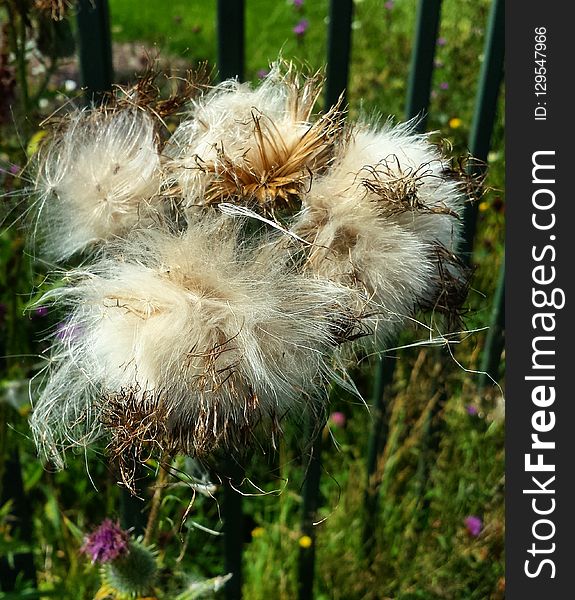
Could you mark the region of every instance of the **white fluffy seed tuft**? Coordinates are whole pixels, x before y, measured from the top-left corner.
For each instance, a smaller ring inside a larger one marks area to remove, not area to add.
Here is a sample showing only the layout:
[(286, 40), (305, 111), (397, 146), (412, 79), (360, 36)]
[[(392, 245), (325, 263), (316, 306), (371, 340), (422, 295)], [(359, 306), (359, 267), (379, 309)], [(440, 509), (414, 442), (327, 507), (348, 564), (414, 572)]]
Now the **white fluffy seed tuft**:
[(34, 233), (39, 234), (45, 255), (54, 260), (61, 261), (103, 242), (125, 234), (135, 226), (150, 226), (161, 205), (160, 190), (162, 178), (154, 122), (150, 115), (135, 108), (109, 111), (101, 109), (76, 111), (67, 117), (65, 124), (42, 147), (37, 158), (37, 174), (35, 187), (36, 203)]
[(69, 285), (50, 294), (59, 303), (69, 303), (72, 310), (63, 333), (55, 341), (54, 368), (30, 422), (36, 439), (46, 455), (61, 463), (64, 448), (95, 439), (101, 432), (107, 399), (138, 403), (143, 412), (160, 404), (167, 423), (167, 442), (185, 452), (202, 455), (218, 446), (236, 446), (259, 425), (275, 426), (285, 414), (306, 400), (317, 401), (326, 378), (331, 377), (332, 355), (348, 325), (340, 317), (349, 291), (335, 283), (290, 272), (279, 264), (258, 262), (251, 250), (238, 244), (238, 228), (225, 218), (194, 223), (185, 234), (177, 236), (149, 230), (132, 235), (118, 250), (117, 256), (100, 260), (88, 270), (71, 274)]
[(311, 124), (311, 112), (320, 90), (317, 76), (300, 80), (291, 68), (282, 73), (282, 66), (277, 64), (256, 90), (248, 84), (233, 80), (224, 82), (194, 102), (190, 117), (181, 123), (167, 144), (165, 151), (170, 158), (166, 166), (187, 207), (226, 201), (257, 205), (265, 212), (271, 214), (296, 202), (316, 171), (324, 169), (332, 158), (334, 142), (341, 133), (341, 113), (335, 108)]
[(380, 352), (402, 325), (423, 310), (455, 312), (466, 292), (464, 270), (455, 257), (461, 229), (463, 189), (449, 174), (449, 165), (425, 135), (415, 133), (413, 123), (381, 127), (367, 123), (346, 126), (339, 106), (316, 118), (311, 115), (320, 90), (317, 77), (299, 79), (293, 68), (276, 65), (258, 88), (230, 80), (191, 100), (192, 110), (166, 142), (161, 154), (153, 111), (134, 101), (109, 108), (73, 112), (38, 155), (36, 184), (36, 227), (48, 258), (63, 261), (78, 253), (86, 253), (85, 267), (66, 273), (63, 286), (50, 291), (40, 302), (52, 301), (66, 312), (66, 321), (54, 332), (51, 365), (30, 421), (40, 451), (61, 468), (67, 448), (85, 447), (104, 435), (126, 485), (133, 489), (133, 468), (153, 454), (180, 452), (203, 457), (218, 448), (242, 449), (262, 430), (273, 445), (284, 415), (322, 411), (327, 381), (348, 382), (339, 362), (353, 339), (371, 340)]
[(311, 243), (307, 258), (307, 267), (311, 272), (349, 286), (355, 290), (355, 311), (366, 315), (380, 347), (421, 306), (433, 306), (444, 276), (444, 265), (438, 257), (438, 247), (454, 253), (459, 237), (462, 195), (458, 184), (445, 177), (446, 163), (424, 135), (415, 135), (408, 123), (393, 128), (388, 125), (380, 130), (361, 124), (352, 132), (347, 143), (341, 146), (332, 167), (314, 180), (309, 192), (303, 196), (302, 209), (293, 222), (292, 232)]

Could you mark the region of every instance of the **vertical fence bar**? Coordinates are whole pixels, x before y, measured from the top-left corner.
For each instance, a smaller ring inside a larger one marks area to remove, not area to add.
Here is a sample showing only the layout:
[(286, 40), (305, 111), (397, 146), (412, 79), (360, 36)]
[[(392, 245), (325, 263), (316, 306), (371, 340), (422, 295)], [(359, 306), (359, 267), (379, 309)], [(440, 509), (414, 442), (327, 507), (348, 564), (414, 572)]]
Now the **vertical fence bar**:
[[(484, 58), (482, 64), (469, 145), (471, 156), (481, 161), (472, 165), (470, 169), (472, 175), (481, 174), (485, 167), (481, 164), (486, 162), (491, 143), (491, 139), (497, 111), (497, 103), (503, 74), (504, 56), (504, 0), (493, 0), (491, 8), (484, 50)], [(464, 215), (464, 237), (461, 250), (462, 258), (470, 264), (477, 221), (477, 203), (467, 205)]]
[(80, 64), (82, 84), (87, 90), (89, 101), (96, 102), (102, 97), (104, 93), (110, 90), (113, 82), (113, 67), (108, 0), (78, 0), (77, 16), (80, 56)]
[[(147, 519), (146, 514), (146, 505), (147, 503), (142, 490), (145, 486), (139, 484), (138, 495), (133, 495), (124, 487), (121, 488), (120, 497), (120, 510), (121, 524), (124, 529), (131, 529), (136, 536), (144, 534)], [(135, 481), (141, 481), (146, 478), (147, 472), (139, 465), (135, 471)]]
[(242, 568), (243, 538), (244, 530), (243, 525), (244, 521), (243, 514), (243, 497), (237, 490), (241, 485), (244, 478), (244, 468), (231, 458), (226, 460), (224, 465), (223, 500), (223, 513), (224, 555), (225, 573), (232, 573), (232, 577), (226, 584), (224, 592), (226, 600), (240, 600), (242, 596), (242, 585), (243, 581)]
[[(79, 54), (82, 85), (86, 90), (86, 101), (91, 104), (97, 104), (102, 101), (105, 93), (111, 90), (113, 79), (113, 64), (108, 0), (78, 0), (77, 15), (79, 46)], [(122, 526), (127, 529), (133, 529), (136, 535), (143, 534), (146, 520), (145, 511), (146, 502), (142, 495), (132, 495), (127, 489), (122, 488), (120, 494), (120, 510)], [(135, 478), (142, 481), (146, 476), (146, 472), (141, 467), (136, 470)]]
[(439, 27), (441, 0), (419, 0), (416, 19), (416, 33), (415, 42), (412, 54), (408, 86), (406, 115), (408, 119), (419, 116), (421, 117), (418, 127), (420, 131), (424, 131), (427, 119), (427, 110), (429, 103), (433, 70), (433, 64)]
[(348, 83), (351, 48), (351, 27), (353, 11), (353, 0), (331, 0), (330, 7), (328, 33), (328, 51), (326, 77), (326, 89), (325, 106), (326, 110), (336, 103), (341, 93), (345, 94)]
[(316, 434), (311, 446), (311, 453), (304, 486), (301, 530), (302, 536), (308, 536), (311, 540), (311, 544), (307, 548), (304, 544), (300, 547), (298, 565), (298, 600), (312, 600), (314, 583), (316, 537), (314, 524), (319, 506), (320, 480), (321, 473), (322, 427)]
[(217, 34), (218, 40), (217, 45), (218, 53), (217, 57), (219, 77), (221, 81), (231, 78), (237, 77), (240, 81), (244, 79), (244, 31), (245, 27), (244, 10), (244, 0), (218, 0), (217, 7)]
[[(21, 541), (25, 548), (28, 544), (30, 549), (15, 552), (10, 559), (6, 556), (0, 556), (0, 590), (7, 592), (17, 589), (17, 584), (24, 582), (36, 585), (36, 572), (34, 563), (33, 546), (33, 528), (31, 504), (29, 496), (25, 492), (22, 477), (22, 469), (18, 447), (12, 440), (11, 447), (0, 448), (4, 451), (0, 461), (4, 461), (3, 472), (0, 478), (0, 506), (4, 506), (8, 502), (13, 502), (12, 507), (8, 514), (8, 519), (12, 520), (12, 535)], [(6, 407), (0, 407), (0, 426), (4, 425), (8, 411), (13, 409)]]
[[(312, 544), (308, 547), (301, 546), (298, 563), (298, 600), (311, 600), (313, 596), (313, 589), (315, 566), (315, 529), (314, 525), (319, 505), (320, 484), (322, 465), (321, 460), (323, 427), (319, 427), (315, 434), (311, 446), (311, 454), (302, 494), (303, 500), (301, 532), (312, 540)], [(340, 96), (345, 94), (348, 83), (349, 67), (351, 48), (351, 26), (353, 10), (353, 0), (331, 0), (329, 17), (326, 80), (326, 89), (324, 105), (326, 111), (330, 109), (338, 100)], [(313, 429), (309, 420), (309, 432)]]
[[(224, 593), (226, 600), (240, 600), (242, 596), (242, 585), (243, 581), (242, 568), (243, 540), (243, 498), (236, 490), (241, 484), (245, 474), (243, 467), (230, 457), (222, 464), (223, 474), (223, 534), (225, 572), (234, 574), (225, 586)], [(244, 59), (245, 13), (244, 0), (217, 0), (217, 53), (218, 73), (220, 81), (236, 77), (241, 81), (244, 77)]]
[(364, 516), (362, 535), (362, 545), (366, 556), (371, 559), (374, 557), (378, 499), (381, 481), (376, 481), (374, 477), (376, 473), (379, 459), (384, 449), (388, 434), (388, 408), (384, 400), (384, 388), (392, 383), (395, 362), (386, 357), (379, 357), (377, 367), (377, 376), (375, 380), (374, 392), (372, 404), (373, 408), (372, 412), (373, 424), (370, 432), (367, 463), (367, 477), (363, 500)]
[[(469, 145), (471, 155), (479, 161), (472, 164), (469, 170), (470, 175), (481, 175), (484, 171), (490, 147), (497, 110), (497, 103), (503, 75), (504, 63), (504, 0), (492, 0), (484, 50), (484, 58), (482, 64)], [(483, 389), (490, 380), (489, 376), (497, 380), (498, 368), (504, 344), (504, 332), (505, 266), (502, 262), (493, 306), (489, 331), (485, 342), (481, 367), (482, 374), (479, 380), (479, 390)], [(461, 252), (463, 260), (470, 264), (472, 260), (473, 247), (477, 223), (478, 207), (477, 203), (466, 205), (464, 216), (464, 234)]]
[(500, 268), (498, 281), (492, 311), (489, 330), (487, 335), (482, 357), (481, 368), (481, 374), (479, 378), (479, 389), (482, 390), (493, 380), (497, 381), (498, 379), (500, 360), (504, 345), (505, 303), (505, 264), (503, 261)]
[[(427, 118), (426, 114), (429, 105), (433, 68), (441, 9), (441, 0), (419, 0), (416, 22), (415, 42), (412, 53), (405, 112), (408, 119), (420, 116), (417, 126), (419, 131), (424, 131)], [(365, 552), (368, 557), (372, 554), (373, 550), (379, 494), (379, 485), (374, 478), (381, 453), (384, 449), (388, 426), (386, 404), (386, 388), (392, 383), (396, 362), (383, 356), (379, 361), (375, 371), (372, 425), (370, 435), (367, 465), (367, 482), (364, 497), (364, 519), (362, 538)]]

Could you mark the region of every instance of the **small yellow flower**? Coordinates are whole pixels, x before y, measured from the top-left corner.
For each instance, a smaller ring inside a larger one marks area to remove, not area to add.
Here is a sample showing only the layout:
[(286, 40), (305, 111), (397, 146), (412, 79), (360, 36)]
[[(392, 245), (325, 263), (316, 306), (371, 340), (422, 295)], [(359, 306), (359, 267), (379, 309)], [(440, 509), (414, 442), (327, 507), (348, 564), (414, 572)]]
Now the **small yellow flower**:
[(462, 125), (462, 121), (460, 118), (456, 117), (449, 119), (449, 127), (453, 129), (457, 129), (458, 128)]
[(258, 538), (263, 536), (265, 532), (265, 529), (262, 527), (256, 527), (252, 530), (251, 534), (253, 538)]
[(484, 201), (480, 203), (478, 209), (482, 212), (486, 211), (489, 207), (489, 203)]
[(312, 546), (313, 542), (313, 541), (310, 536), (304, 535), (299, 538), (298, 542), (300, 547), (304, 548), (308, 548)]

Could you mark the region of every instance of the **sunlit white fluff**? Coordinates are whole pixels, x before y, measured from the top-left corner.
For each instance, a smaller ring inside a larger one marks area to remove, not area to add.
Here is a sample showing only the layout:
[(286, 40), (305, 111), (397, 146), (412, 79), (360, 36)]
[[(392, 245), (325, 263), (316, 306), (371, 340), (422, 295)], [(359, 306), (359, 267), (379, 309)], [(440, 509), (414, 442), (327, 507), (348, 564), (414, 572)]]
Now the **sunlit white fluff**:
[(441, 245), (453, 251), (459, 237), (461, 204), (461, 194), (457, 184), (444, 175), (446, 164), (425, 136), (415, 135), (408, 124), (392, 128), (388, 126), (381, 129), (360, 125), (354, 130), (347, 144), (340, 146), (334, 165), (324, 174), (314, 179), (309, 191), (303, 198), (303, 208), (294, 221), (292, 231), (313, 244), (308, 254), (307, 267), (313, 272), (353, 287), (357, 291), (356, 308), (371, 316), (372, 326), (382, 342), (422, 305), (429, 306), (438, 290), (440, 274), (436, 248)]
[[(345, 149), (339, 167), (340, 173), (346, 170), (355, 182), (351, 186), (358, 185), (369, 192), (369, 182), (379, 179), (396, 180), (398, 184), (403, 180), (412, 180), (418, 201), (410, 209), (408, 200), (403, 210), (389, 211), (386, 218), (417, 234), (420, 239), (440, 243), (450, 250), (455, 250), (460, 239), (461, 223), (457, 217), (462, 215), (464, 199), (460, 184), (446, 173), (450, 163), (430, 141), (428, 134), (416, 134), (413, 121), (393, 126), (387, 123), (382, 127), (371, 126), (366, 123), (356, 125), (349, 144)], [(385, 203), (385, 198), (379, 198), (380, 206)], [(370, 198), (377, 201), (372, 193)]]
[(63, 260), (100, 242), (125, 234), (136, 225), (149, 225), (158, 208), (161, 179), (160, 161), (153, 119), (146, 113), (133, 107), (107, 111), (100, 109), (77, 111), (66, 117), (66, 122), (40, 150), (37, 160), (37, 174), (34, 192), (37, 197), (34, 229), (35, 237), (40, 237), (43, 250), (50, 259)]
[(276, 65), (266, 79), (254, 90), (249, 84), (230, 80), (219, 84), (204, 96), (194, 101), (190, 117), (182, 122), (166, 145), (165, 153), (169, 158), (167, 168), (187, 206), (237, 200), (247, 204), (255, 202), (269, 212), (288, 204), (308, 185), (315, 170), (324, 168), (330, 159), (334, 139), (340, 130), (339, 114), (336, 109), (311, 123), (311, 113), (320, 90), (317, 78), (299, 79), (292, 67), (282, 73), (282, 66)]
[(151, 230), (133, 234), (112, 258), (104, 258), (85, 271), (70, 274), (68, 286), (51, 293), (56, 302), (71, 307), (64, 335), (54, 342), (54, 365), (46, 387), (34, 409), (31, 424), (37, 442), (47, 456), (62, 465), (62, 453), (67, 447), (90, 442), (102, 433), (100, 420), (110, 396), (136, 395), (140, 403), (162, 404), (171, 443), (184, 452), (201, 455), (220, 445), (232, 445), (250, 435), (259, 424), (273, 424), (304, 400), (316, 397), (330, 371), (331, 355), (347, 325), (342, 317), (348, 291), (335, 283), (289, 272), (279, 263), (257, 261), (252, 251), (239, 245), (237, 227), (230, 227), (228, 220), (212, 218), (191, 224), (186, 234), (175, 236)]

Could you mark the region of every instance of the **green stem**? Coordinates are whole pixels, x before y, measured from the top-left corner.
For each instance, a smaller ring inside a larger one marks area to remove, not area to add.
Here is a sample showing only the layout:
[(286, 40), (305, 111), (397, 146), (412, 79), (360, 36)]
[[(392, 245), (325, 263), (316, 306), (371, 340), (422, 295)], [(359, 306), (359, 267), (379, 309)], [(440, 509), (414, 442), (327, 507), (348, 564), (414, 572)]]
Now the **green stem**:
[[(151, 506), (145, 531), (143, 540), (143, 544), (147, 546), (150, 544), (155, 533), (161, 502), (162, 494), (167, 480), (168, 470), (163, 466), (170, 463), (164, 463), (164, 459), (162, 459), (159, 466), (159, 470), (151, 503)], [(166, 461), (170, 460), (166, 457)]]
[(16, 74), (20, 90), (21, 101), (23, 114), (28, 113), (29, 103), (29, 94), (27, 76), (27, 63), (25, 54), (26, 50), (26, 26), (25, 21), (22, 15), (18, 15), (18, 10), (10, 0), (5, 3), (8, 13), (9, 33), (10, 41), (16, 62)]

